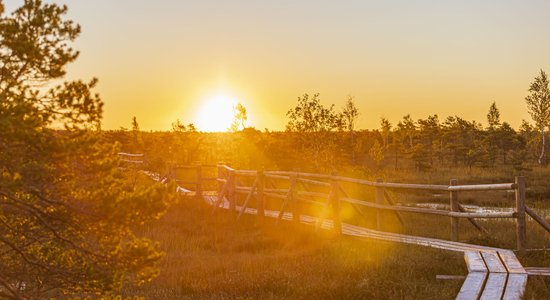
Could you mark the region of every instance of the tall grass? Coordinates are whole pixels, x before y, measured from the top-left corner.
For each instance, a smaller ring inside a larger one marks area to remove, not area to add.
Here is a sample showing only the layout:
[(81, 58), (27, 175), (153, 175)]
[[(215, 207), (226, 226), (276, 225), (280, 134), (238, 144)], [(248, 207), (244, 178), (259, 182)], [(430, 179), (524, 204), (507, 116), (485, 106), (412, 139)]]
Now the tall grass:
[[(211, 208), (198, 199), (182, 198), (159, 222), (140, 229), (140, 233), (160, 241), (166, 256), (162, 262), (160, 276), (150, 283), (140, 287), (125, 287), (123, 295), (145, 297), (149, 299), (454, 299), (462, 284), (461, 280), (440, 281), (435, 278), (437, 274), (456, 275), (467, 274), (462, 254), (423, 247), (333, 236), (331, 233), (304, 226), (297, 227), (285, 222), (276, 225), (272, 219), (260, 224), (253, 216), (246, 216), (237, 223), (234, 214), (221, 210), (211, 215)], [(550, 297), (549, 281), (545, 279), (530, 279), (526, 297), (545, 298)], [(529, 263), (550, 265), (550, 259), (546, 254), (534, 253), (521, 258)], [(417, 223), (416, 227), (430, 231), (432, 224)]]

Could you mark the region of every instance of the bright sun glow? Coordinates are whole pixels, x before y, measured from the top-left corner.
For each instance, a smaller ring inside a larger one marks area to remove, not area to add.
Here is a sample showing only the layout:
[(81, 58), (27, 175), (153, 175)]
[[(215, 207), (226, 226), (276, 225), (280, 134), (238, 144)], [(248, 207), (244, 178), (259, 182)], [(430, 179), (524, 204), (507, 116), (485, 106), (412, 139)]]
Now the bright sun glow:
[(215, 132), (220, 132), (227, 131), (233, 121), (234, 111), (234, 107), (236, 104), (230, 97), (223, 95), (219, 95), (208, 99), (202, 104), (198, 112), (195, 124), (200, 131)]

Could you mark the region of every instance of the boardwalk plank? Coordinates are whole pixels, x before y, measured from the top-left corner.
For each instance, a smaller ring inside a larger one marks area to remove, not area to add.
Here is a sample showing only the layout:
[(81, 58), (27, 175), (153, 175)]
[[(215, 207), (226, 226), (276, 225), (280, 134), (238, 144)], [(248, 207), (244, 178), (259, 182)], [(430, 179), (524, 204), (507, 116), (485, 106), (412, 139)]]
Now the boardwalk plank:
[[(342, 224), (344, 234), (352, 236), (375, 239), (384, 241), (408, 243), (453, 251), (464, 252), (469, 272), (456, 299), (521, 299), (527, 282), (527, 273), (512, 251), (502, 249), (443, 240), (383, 232), (349, 224)], [(306, 215), (300, 215), (300, 223), (311, 225), (318, 223), (318, 218)], [(332, 220), (322, 220), (321, 228), (330, 230), (333, 226)], [(277, 218), (281, 212), (273, 210), (265, 210), (265, 215), (270, 217)], [(211, 204), (217, 203), (217, 197), (211, 195), (205, 196), (205, 201)], [(292, 220), (292, 212), (284, 212), (281, 219)], [(245, 208), (244, 212), (250, 214), (257, 214), (257, 210), (253, 208)], [(225, 199), (220, 203), (223, 208), (229, 209), (229, 202)]]
[(480, 252), (478, 252), (468, 251), (467, 253), (466, 251), (464, 256), (468, 269), (469, 272), (487, 272), (488, 270)]
[(482, 292), (487, 277), (487, 273), (483, 272), (470, 272), (466, 278), (456, 298), (458, 300), (465, 300), (478, 299)]
[(528, 275), (543, 276), (550, 276), (550, 268), (540, 267), (526, 267), (525, 270), (526, 271)]
[(483, 251), (482, 256), (486, 264), (489, 271), (489, 272), (494, 273), (507, 273), (507, 271), (505, 267), (500, 259), (498, 254), (496, 253), (498, 252), (484, 252)]
[(483, 292), (479, 300), (490, 300), (499, 299), (503, 296), (506, 284), (508, 273), (489, 273)]
[(523, 294), (524, 294), (528, 278), (528, 274), (511, 273), (513, 274), (509, 274), (505, 292), (502, 300), (515, 300), (522, 299)]
[(501, 259), (509, 273), (515, 273), (524, 274), (527, 272), (526, 271), (512, 251), (499, 251), (498, 253)]

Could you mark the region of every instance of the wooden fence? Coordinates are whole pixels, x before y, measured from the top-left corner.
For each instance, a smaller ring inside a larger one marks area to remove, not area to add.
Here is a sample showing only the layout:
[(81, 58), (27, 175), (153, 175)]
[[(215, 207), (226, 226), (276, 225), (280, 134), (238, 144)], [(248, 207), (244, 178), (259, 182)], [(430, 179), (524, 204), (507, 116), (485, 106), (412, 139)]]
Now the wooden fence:
[[(526, 246), (526, 215), (530, 216), (546, 230), (550, 233), (550, 225), (525, 204), (525, 178), (518, 175), (513, 183), (470, 185), (459, 185), (457, 180), (452, 179), (448, 185), (414, 184), (385, 182), (381, 179), (374, 181), (339, 176), (335, 173), (330, 175), (311, 173), (279, 171), (249, 170), (238, 170), (224, 164), (216, 165), (219, 174), (216, 179), (218, 183), (218, 206), (225, 199), (229, 200), (231, 210), (235, 210), (239, 194), (244, 196), (244, 202), (240, 204), (239, 218), (248, 207), (255, 206), (259, 218), (265, 217), (264, 208), (268, 199), (280, 199), (279, 220), (286, 211), (291, 212), (293, 222), (299, 222), (303, 203), (321, 207), (322, 212), (319, 217), (319, 225), (326, 218), (331, 216), (334, 224), (333, 229), (340, 234), (342, 230), (342, 221), (340, 217), (341, 206), (345, 203), (350, 204), (358, 214), (363, 215), (362, 206), (376, 210), (376, 229), (381, 230), (384, 226), (384, 210), (393, 212), (401, 224), (405, 225), (401, 213), (412, 213), (445, 216), (450, 218), (451, 232), (450, 237), (452, 241), (458, 241), (459, 235), (459, 219), (466, 219), (480, 231), (487, 232), (475, 219), (502, 218), (515, 219), (516, 228), (517, 250), (524, 250)], [(496, 191), (494, 190), (511, 191), (515, 192), (515, 209), (511, 212), (468, 212), (460, 203), (459, 198), (460, 192)], [(388, 191), (394, 189), (412, 191), (419, 190), (445, 192), (449, 193), (449, 210), (397, 205)], [(373, 201), (367, 201), (349, 196), (341, 184), (353, 184), (375, 188), (375, 195)], [(197, 194), (202, 193), (201, 185), (197, 183)], [(197, 182), (201, 181), (200, 171), (197, 171)], [(285, 182), (286, 188), (280, 188), (281, 182)], [(255, 204), (250, 203), (255, 197)], [(273, 183), (278, 180), (278, 184)]]
[[(385, 182), (380, 179), (373, 181), (339, 176), (335, 173), (329, 175), (312, 173), (256, 170), (237, 170), (226, 164), (216, 165), (170, 165), (165, 175), (144, 171), (156, 180), (163, 182), (167, 179), (175, 180), (178, 185), (178, 191), (204, 198), (206, 202), (214, 206), (214, 210), (220, 206), (238, 213), (237, 220), (245, 213), (256, 215), (260, 219), (267, 217), (312, 225), (333, 230), (338, 234), (420, 245), (454, 251), (464, 252), (468, 270), (468, 274), (456, 299), (521, 299), (524, 293), (529, 273), (520, 263), (512, 251), (503, 249), (457, 242), (459, 231), (459, 219), (466, 219), (480, 231), (487, 232), (475, 219), (487, 219), (502, 218), (515, 219), (517, 250), (526, 249), (526, 215), (530, 216), (547, 231), (550, 232), (550, 225), (525, 204), (525, 178), (519, 176), (511, 183), (471, 185), (460, 185), (456, 179), (450, 180), (449, 185), (436, 185), (397, 183)], [(387, 212), (393, 213), (399, 222), (404, 225), (401, 213), (409, 213), (435, 215), (450, 217), (451, 241), (384, 232)], [(515, 196), (515, 209), (510, 212), (469, 212), (460, 204), (459, 195), (466, 192), (496, 191), (512, 191)], [(393, 199), (390, 190), (398, 190), (410, 192), (421, 191), (445, 192), (449, 194), (449, 210), (397, 205)], [(361, 208), (365, 207), (373, 210), (376, 230), (350, 224), (341, 220), (341, 210), (344, 205), (349, 205), (360, 215), (366, 217)], [(364, 200), (365, 196), (350, 196), (349, 186), (370, 187), (374, 191), (371, 201)], [(143, 164), (143, 155), (119, 153), (121, 161), (133, 164)], [(320, 208), (320, 213), (312, 217), (311, 210), (304, 211), (309, 206)], [(186, 178), (193, 177), (193, 180), (181, 180), (180, 174), (186, 174)], [(216, 172), (216, 177), (203, 176)], [(209, 191), (205, 191), (206, 184)]]
[(144, 154), (136, 154), (121, 152), (118, 153), (119, 159), (119, 161), (124, 163), (131, 164), (140, 164), (138, 165), (144, 164)]

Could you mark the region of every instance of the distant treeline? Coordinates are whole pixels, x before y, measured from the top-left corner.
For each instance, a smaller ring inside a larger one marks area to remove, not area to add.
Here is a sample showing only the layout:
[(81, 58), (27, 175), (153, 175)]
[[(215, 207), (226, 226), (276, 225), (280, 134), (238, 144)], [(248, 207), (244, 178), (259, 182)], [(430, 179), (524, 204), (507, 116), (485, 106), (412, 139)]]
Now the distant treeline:
[(341, 110), (337, 111), (333, 105), (327, 107), (322, 104), (318, 93), (312, 96), (305, 94), (298, 98), (297, 104), (287, 112), (288, 123), (284, 132), (259, 131), (246, 126), (246, 109), (240, 103), (235, 111), (233, 124), (227, 133), (199, 133), (193, 124), (185, 125), (178, 120), (172, 124), (172, 132), (145, 133), (140, 131), (137, 119), (133, 118), (131, 131), (124, 129), (106, 132), (109, 139), (120, 142), (124, 151), (142, 152), (148, 155), (151, 166), (160, 169), (165, 168), (167, 163), (214, 163), (222, 161), (236, 164), (240, 168), (267, 168), (296, 169), (315, 171), (330, 171), (351, 168), (361, 168), (367, 171), (378, 172), (389, 169), (398, 170), (430, 171), (441, 167), (492, 168), (502, 165), (519, 173), (536, 164), (547, 165), (547, 134), (545, 130), (550, 124), (550, 99), (549, 82), (546, 74), (542, 69), (530, 86), (526, 99), (527, 109), (536, 125), (523, 120), (519, 131), (514, 130), (509, 123), (501, 121), (499, 111), (495, 102), (489, 107), (487, 115), (487, 127), (476, 121), (469, 121), (458, 116), (450, 116), (442, 120), (435, 114), (422, 119), (415, 120), (407, 114), (394, 126), (385, 118), (380, 119), (380, 130), (356, 130), (356, 123), (360, 114), (353, 97), (349, 97)]
[(414, 121), (408, 114), (395, 127), (382, 118), (382, 128), (378, 130), (299, 132), (291, 131), (281, 132), (259, 131), (253, 128), (247, 128), (238, 132), (216, 133), (203, 133), (195, 131), (148, 132), (125, 130), (109, 131), (104, 133), (109, 140), (120, 142), (124, 151), (146, 153), (151, 166), (161, 171), (169, 162), (186, 164), (203, 163), (229, 162), (242, 168), (267, 168), (292, 169), (297, 168), (314, 171), (330, 171), (348, 167), (359, 167), (378, 172), (385, 169), (427, 171), (440, 167), (459, 166), (489, 168), (504, 166), (514, 168), (519, 171), (536, 164), (540, 148), (540, 133), (525, 121), (518, 132), (505, 122), (494, 124), (486, 128), (476, 121), (469, 121), (457, 116), (449, 117), (441, 122), (436, 114)]

